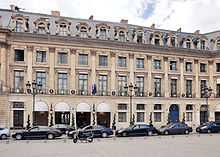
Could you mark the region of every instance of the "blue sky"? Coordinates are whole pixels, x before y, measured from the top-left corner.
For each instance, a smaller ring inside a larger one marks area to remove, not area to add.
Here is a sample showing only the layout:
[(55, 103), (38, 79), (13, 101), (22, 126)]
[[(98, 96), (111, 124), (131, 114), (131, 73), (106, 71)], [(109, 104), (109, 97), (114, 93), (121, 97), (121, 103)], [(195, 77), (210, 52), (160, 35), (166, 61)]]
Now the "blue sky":
[(88, 19), (92, 14), (95, 20), (99, 20), (116, 22), (120, 22), (121, 19), (127, 19), (128, 23), (138, 25), (149, 27), (154, 23), (157, 28), (172, 30), (176, 30), (181, 27), (183, 32), (195, 32), (195, 30), (200, 30), (201, 33), (204, 33), (217, 30), (220, 30), (220, 0), (82, 0), (27, 0), (0, 0), (0, 8), (10, 9), (10, 4), (13, 4), (25, 9), (25, 11), (48, 14), (51, 14), (51, 10), (55, 10), (60, 11), (62, 16), (66, 16), (71, 17)]

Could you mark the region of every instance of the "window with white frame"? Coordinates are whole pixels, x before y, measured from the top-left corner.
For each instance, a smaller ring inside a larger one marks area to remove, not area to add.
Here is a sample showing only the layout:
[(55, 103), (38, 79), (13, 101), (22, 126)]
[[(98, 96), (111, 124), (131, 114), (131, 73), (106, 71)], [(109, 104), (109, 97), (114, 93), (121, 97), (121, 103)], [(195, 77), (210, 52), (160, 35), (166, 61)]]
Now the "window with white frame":
[(38, 26), (38, 34), (46, 34), (45, 24), (44, 23), (40, 23)]
[(88, 54), (79, 54), (79, 65), (88, 65)]
[(108, 59), (107, 61), (108, 57), (107, 55), (99, 55), (99, 66), (107, 66), (108, 64)]
[(87, 38), (88, 36), (87, 35), (87, 31), (86, 27), (82, 26), (84, 27), (81, 27), (79, 37), (83, 38)]
[(192, 80), (186, 80), (186, 96), (187, 98), (191, 98), (192, 96)]
[(191, 48), (191, 43), (190, 39), (187, 39), (186, 42), (186, 48)]
[(191, 105), (186, 105), (186, 120), (187, 122), (191, 122), (193, 119), (193, 106)]
[(100, 30), (100, 37), (99, 38), (104, 40), (107, 39), (106, 30), (106, 28), (105, 27), (101, 27)]
[(170, 70), (176, 71), (177, 69), (177, 61), (170, 61)]
[(126, 83), (126, 76), (118, 76), (118, 88), (119, 96), (123, 96), (125, 94), (124, 91), (124, 87)]
[(88, 94), (88, 74), (84, 74), (80, 73), (79, 76), (79, 95), (83, 95)]
[(59, 35), (62, 36), (67, 36), (67, 27), (65, 23), (61, 23), (60, 26)]
[(155, 97), (160, 97), (161, 95), (161, 78), (154, 78), (154, 92), (155, 96), (154, 94)]
[(37, 84), (41, 83), (42, 85), (42, 91), (45, 92), (46, 88), (46, 72), (42, 71), (37, 71), (36, 74), (36, 82)]
[(119, 56), (118, 59), (118, 67), (126, 67), (126, 57)]
[(14, 70), (14, 89), (15, 91), (13, 92), (19, 93), (23, 93), (24, 83), (24, 71), (22, 70)]
[(171, 79), (171, 97), (177, 97), (177, 79)]
[(67, 64), (67, 53), (65, 52), (58, 52), (58, 63), (61, 64)]
[(125, 35), (124, 31), (120, 31), (119, 34), (118, 42), (119, 41), (125, 42)]
[(143, 96), (144, 94), (144, 77), (142, 76), (137, 76), (137, 81), (136, 81), (138, 89), (138, 94), (137, 92), (138, 96)]
[(67, 73), (58, 73), (58, 94), (67, 94)]
[(103, 96), (107, 95), (107, 88), (108, 82), (107, 75), (100, 74), (99, 77), (99, 87), (98, 92), (99, 90), (99, 95)]
[(37, 52), (36, 57), (36, 62), (46, 62), (46, 51), (37, 51), (36, 54)]
[(161, 122), (161, 113), (162, 115), (161, 111), (162, 113), (162, 108), (161, 104), (155, 104), (154, 107), (154, 122)]
[(145, 113), (143, 112), (137, 112), (137, 122), (144, 122), (144, 117)]
[(124, 110), (127, 110), (127, 104), (118, 104), (118, 111), (119, 109), (118, 114), (118, 122), (126, 122), (126, 113), (127, 115), (126, 111), (122, 111)]
[(144, 68), (144, 58), (137, 58), (136, 61), (136, 68)]
[(154, 59), (154, 69), (161, 69), (161, 60)]
[(192, 72), (192, 63), (190, 62), (186, 62), (186, 72)]
[(14, 102), (13, 105), (13, 126), (16, 127), (23, 127), (24, 123), (24, 103), (22, 102)]
[(24, 32), (24, 21), (21, 19), (17, 19), (16, 22), (16, 32)]

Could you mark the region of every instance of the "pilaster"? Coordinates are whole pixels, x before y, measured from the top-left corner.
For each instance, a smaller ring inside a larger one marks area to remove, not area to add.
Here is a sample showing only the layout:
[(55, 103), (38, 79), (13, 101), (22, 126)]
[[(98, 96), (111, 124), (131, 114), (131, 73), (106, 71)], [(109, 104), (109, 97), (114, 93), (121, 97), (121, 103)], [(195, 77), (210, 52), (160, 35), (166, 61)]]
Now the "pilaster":
[(27, 46), (27, 65), (28, 63), (27, 72), (27, 81), (28, 81), (32, 82), (33, 78), (31, 77), (33, 77), (33, 73), (31, 72), (33, 72), (32, 68), (33, 58), (33, 52), (34, 46)]
[(163, 57), (164, 61), (164, 72), (165, 70), (164, 78), (164, 82), (165, 90), (164, 88), (165, 96), (165, 97), (169, 97), (169, 88), (168, 90), (169, 86), (168, 88), (169, 83), (168, 76), (168, 66), (169, 68), (168, 63), (168, 57), (165, 56)]
[(129, 59), (130, 63), (129, 68), (130, 72), (129, 76), (129, 80), (130, 82), (128, 83), (132, 83), (134, 86), (134, 64), (135, 66), (134, 61), (134, 54), (129, 54)]
[(153, 92), (151, 91), (152, 89), (152, 72), (151, 74), (152, 68), (152, 56), (147, 55), (147, 60), (148, 64), (147, 68), (148, 74), (147, 78), (148, 82), (147, 80), (148, 88), (148, 92)]
[(200, 97), (199, 86), (199, 67), (198, 62), (199, 60), (198, 59), (194, 59), (195, 71), (195, 88), (196, 98), (199, 98)]
[(111, 67), (111, 91), (115, 91), (116, 87), (115, 89), (116, 85), (115, 83), (116, 77), (115, 71), (116, 69), (116, 53), (115, 52), (111, 52), (110, 54), (111, 58), (111, 65), (110, 63)]
[(76, 51), (78, 50), (74, 49), (70, 49), (70, 64), (71, 68), (70, 75), (70, 89), (76, 89), (76, 80), (77, 82), (76, 75), (76, 69), (75, 71), (76, 67)]
[(55, 89), (55, 69), (54, 71), (55, 63), (55, 47), (49, 47), (49, 62), (50, 66), (49, 71), (49, 89)]

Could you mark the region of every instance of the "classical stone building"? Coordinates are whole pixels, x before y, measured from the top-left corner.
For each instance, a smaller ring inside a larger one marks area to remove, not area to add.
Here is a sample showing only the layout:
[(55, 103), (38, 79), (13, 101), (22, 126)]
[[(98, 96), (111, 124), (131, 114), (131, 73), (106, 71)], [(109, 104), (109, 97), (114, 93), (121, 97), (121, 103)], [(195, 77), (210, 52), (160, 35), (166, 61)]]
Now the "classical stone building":
[[(206, 34), (181, 32), (181, 28), (176, 31), (157, 29), (154, 24), (150, 27), (146, 27), (128, 24), (128, 20), (123, 20), (119, 23), (93, 20), (93, 15), (87, 20), (60, 16), (60, 12), (54, 11), (49, 15), (19, 11), (15, 6), (11, 6), (11, 10), (0, 9), (0, 78), (1, 82), (0, 95), (0, 125), (11, 128), (26, 127), (28, 114), (32, 123), (33, 111), (35, 116), (36, 125), (48, 125), (52, 114), (54, 123), (71, 124), (74, 116), (75, 124), (80, 127), (94, 123), (111, 127), (115, 117), (117, 128), (129, 126), (130, 116), (130, 101), (124, 90), (124, 86), (131, 83), (138, 86), (138, 91), (132, 100), (132, 113), (135, 123), (144, 123), (149, 124), (151, 116), (154, 125), (158, 127), (167, 123), (168, 116), (172, 122), (185, 120), (187, 124), (194, 127), (207, 120), (220, 120), (220, 31), (211, 32)], [(33, 95), (28, 93), (26, 89), (26, 83), (34, 80), (42, 85), (42, 91), (36, 94), (35, 105), (33, 105)], [(209, 87), (213, 90), (206, 100), (207, 95), (201, 93), (205, 86)]]

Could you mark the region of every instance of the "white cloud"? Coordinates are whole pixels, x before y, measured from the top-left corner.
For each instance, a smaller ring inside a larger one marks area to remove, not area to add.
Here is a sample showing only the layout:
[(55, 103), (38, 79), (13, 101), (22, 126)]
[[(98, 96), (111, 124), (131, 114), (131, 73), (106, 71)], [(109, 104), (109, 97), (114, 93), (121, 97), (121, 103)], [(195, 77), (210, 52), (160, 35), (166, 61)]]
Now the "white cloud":
[[(84, 18), (88, 19), (90, 15), (94, 15), (94, 19), (98, 20), (118, 22), (122, 19), (128, 19), (129, 23), (132, 24), (146, 26), (150, 27), (152, 23), (155, 23), (157, 28), (173, 30), (176, 30), (181, 27), (184, 32), (193, 32), (198, 29), (202, 32), (208, 32), (218, 30), (220, 25), (220, 20), (218, 19), (220, 16), (220, 0), (82, 0), (39, 0), (27, 0), (29, 1), (21, 0), (0, 0), (0, 8), (9, 8), (9, 4), (14, 4), (31, 12), (50, 14), (50, 10), (56, 10), (60, 11), (62, 16), (74, 17), (79, 18)], [(154, 9), (151, 15), (148, 19), (144, 19), (143, 16), (149, 3), (154, 3)]]

